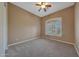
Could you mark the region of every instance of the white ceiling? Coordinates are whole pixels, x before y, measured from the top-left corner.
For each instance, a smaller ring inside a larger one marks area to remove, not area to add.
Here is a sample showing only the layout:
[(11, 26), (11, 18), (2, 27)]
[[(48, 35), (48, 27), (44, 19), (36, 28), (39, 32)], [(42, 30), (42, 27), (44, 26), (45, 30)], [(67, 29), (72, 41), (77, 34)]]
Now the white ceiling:
[(45, 13), (42, 9), (40, 12), (38, 10), (39, 8), (35, 6), (36, 2), (12, 2), (12, 4), (14, 4), (32, 13), (38, 16), (42, 17), (50, 14), (63, 9), (71, 6), (74, 5), (74, 2), (51, 2), (53, 5), (54, 6), (48, 9), (47, 10)]

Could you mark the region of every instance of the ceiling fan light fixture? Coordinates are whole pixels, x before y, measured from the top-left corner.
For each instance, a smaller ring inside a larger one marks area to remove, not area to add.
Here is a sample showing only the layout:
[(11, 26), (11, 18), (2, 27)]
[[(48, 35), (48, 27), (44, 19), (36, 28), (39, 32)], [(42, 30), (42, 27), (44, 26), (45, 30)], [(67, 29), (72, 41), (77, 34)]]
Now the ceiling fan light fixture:
[(48, 2), (40, 2), (35, 5), (37, 6), (41, 9), (37, 10), (39, 11), (43, 9), (46, 13), (46, 8), (47, 10), (50, 6), (51, 7), (53, 6)]

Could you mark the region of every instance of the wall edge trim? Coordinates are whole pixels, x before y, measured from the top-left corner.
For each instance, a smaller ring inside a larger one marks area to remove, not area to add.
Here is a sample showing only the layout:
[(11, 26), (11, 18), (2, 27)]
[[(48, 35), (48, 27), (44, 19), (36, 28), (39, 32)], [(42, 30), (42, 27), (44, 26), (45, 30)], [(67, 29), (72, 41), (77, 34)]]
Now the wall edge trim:
[(74, 43), (69, 42), (60, 40), (48, 38), (45, 39), (48, 39), (53, 40), (63, 43), (74, 45)]
[(9, 46), (7, 47), (17, 45), (23, 43), (34, 40), (40, 38), (38, 37), (35, 37), (22, 41), (11, 44), (7, 45)]
[(74, 46), (74, 47), (76, 51), (78, 56), (79, 56), (79, 51), (75, 43)]
[[(56, 41), (64, 43), (73, 45), (76, 51), (78, 56), (79, 56), (79, 51), (76, 45), (73, 43), (63, 41), (54, 39), (54, 41)], [(48, 38), (46, 39), (50, 39), (50, 40), (52, 39)]]

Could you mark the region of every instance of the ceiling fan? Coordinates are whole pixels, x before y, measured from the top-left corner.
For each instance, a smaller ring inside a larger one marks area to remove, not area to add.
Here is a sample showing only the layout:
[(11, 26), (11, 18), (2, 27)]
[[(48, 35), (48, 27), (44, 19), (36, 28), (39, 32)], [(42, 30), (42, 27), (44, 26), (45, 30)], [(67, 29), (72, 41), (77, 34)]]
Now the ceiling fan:
[(38, 11), (42, 10), (42, 9), (46, 12), (49, 7), (52, 7), (52, 4), (45, 2), (40, 2), (34, 5), (38, 6), (40, 9)]

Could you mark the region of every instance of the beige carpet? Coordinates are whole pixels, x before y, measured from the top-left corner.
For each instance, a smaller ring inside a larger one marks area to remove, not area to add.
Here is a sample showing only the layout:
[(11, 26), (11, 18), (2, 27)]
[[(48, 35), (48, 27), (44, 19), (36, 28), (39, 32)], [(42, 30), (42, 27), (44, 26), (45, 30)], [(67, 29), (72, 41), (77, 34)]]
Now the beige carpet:
[(6, 57), (78, 57), (78, 56), (73, 46), (71, 45), (67, 45), (69, 44), (62, 43), (55, 41), (53, 41), (45, 39), (38, 39), (34, 40), (21, 44), (14, 46), (9, 47), (8, 51), (6, 53)]

